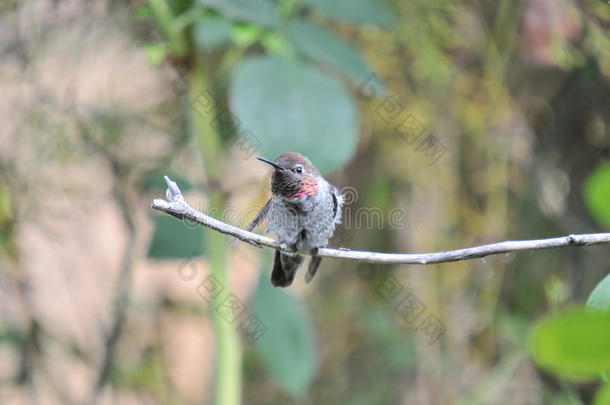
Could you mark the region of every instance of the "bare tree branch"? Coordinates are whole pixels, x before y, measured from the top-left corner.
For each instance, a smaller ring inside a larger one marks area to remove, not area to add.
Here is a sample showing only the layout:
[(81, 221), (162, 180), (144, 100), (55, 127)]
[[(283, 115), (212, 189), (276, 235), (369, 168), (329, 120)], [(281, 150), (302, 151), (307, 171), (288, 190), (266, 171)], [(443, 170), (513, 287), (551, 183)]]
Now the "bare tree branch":
[[(596, 233), (594, 234), (572, 234), (567, 236), (544, 239), (516, 241), (508, 241), (455, 250), (430, 253), (386, 253), (363, 251), (354, 251), (343, 248), (339, 249), (321, 248), (317, 251), (317, 256), (376, 263), (413, 264), (432, 264), (458, 261), (484, 257), (497, 254), (575, 246), (583, 246), (603, 244), (610, 244), (610, 233)], [(162, 199), (155, 199), (152, 203), (152, 208), (166, 213), (180, 219), (187, 219), (217, 231), (234, 237), (242, 241), (259, 247), (263, 246), (288, 252), (292, 252), (289, 247), (271, 238), (241, 229), (210, 217), (192, 208), (184, 199), (176, 183), (165, 176), (165, 180), (168, 186), (166, 193), (167, 201)], [(310, 256), (312, 252), (298, 252)]]

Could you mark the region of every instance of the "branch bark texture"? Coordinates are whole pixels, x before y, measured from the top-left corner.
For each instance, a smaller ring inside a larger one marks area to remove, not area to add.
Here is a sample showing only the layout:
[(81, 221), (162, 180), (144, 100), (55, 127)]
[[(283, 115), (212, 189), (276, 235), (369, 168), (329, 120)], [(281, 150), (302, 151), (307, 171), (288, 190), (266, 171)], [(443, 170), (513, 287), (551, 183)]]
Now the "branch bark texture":
[[(341, 248), (337, 249), (323, 248), (318, 249), (317, 255), (322, 257), (360, 261), (372, 263), (415, 264), (424, 265), (451, 262), (485, 257), (492, 255), (547, 249), (568, 247), (610, 244), (610, 233), (595, 233), (591, 234), (573, 234), (565, 236), (543, 239), (511, 241), (507, 241), (460, 249), (428, 253), (386, 253), (366, 251), (358, 251)], [(165, 176), (165, 180), (168, 186), (166, 193), (167, 200), (155, 199), (152, 203), (152, 208), (166, 213), (180, 219), (187, 219), (219, 232), (232, 236), (242, 241), (258, 247), (265, 247), (288, 252), (292, 252), (289, 247), (271, 238), (244, 230), (213, 218), (192, 208), (184, 199), (176, 183)], [(298, 252), (310, 256), (312, 252)]]

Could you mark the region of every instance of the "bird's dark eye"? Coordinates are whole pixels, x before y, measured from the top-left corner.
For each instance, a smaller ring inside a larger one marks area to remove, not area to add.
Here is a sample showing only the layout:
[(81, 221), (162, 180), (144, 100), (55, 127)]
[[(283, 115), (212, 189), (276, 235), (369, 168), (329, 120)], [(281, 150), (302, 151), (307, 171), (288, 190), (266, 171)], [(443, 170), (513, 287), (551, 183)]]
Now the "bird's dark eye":
[(301, 174), (302, 172), (303, 171), (301, 166), (297, 166), (295, 169), (296, 173)]

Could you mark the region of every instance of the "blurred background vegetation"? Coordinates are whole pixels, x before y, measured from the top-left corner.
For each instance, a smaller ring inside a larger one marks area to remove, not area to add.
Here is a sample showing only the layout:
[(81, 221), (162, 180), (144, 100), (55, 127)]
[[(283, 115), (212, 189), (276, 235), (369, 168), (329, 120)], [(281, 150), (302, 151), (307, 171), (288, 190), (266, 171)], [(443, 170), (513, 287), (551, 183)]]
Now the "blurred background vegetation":
[[(243, 227), (269, 197), (270, 172), (255, 156), (273, 159), (285, 150), (305, 153), (350, 199), (332, 245), (364, 250), (411, 252), (443, 250), (496, 241), (607, 231), (610, 225), (610, 7), (605, 1), (539, 0), (508, 1), (382, 0), (3, 0), (0, 9), (0, 403), (83, 404), (100, 403), (331, 404), (583, 404), (610, 398), (609, 389), (600, 390), (610, 365), (607, 315), (564, 311), (589, 299), (590, 307), (605, 308), (610, 300), (608, 274), (610, 253), (607, 247), (561, 249), (430, 266), (385, 266), (326, 260), (313, 283), (305, 285), (300, 274), (289, 291), (270, 287), (271, 252), (231, 242), (220, 234), (151, 211), (150, 200), (164, 195), (164, 173), (176, 180), (192, 206)], [(594, 350), (562, 363), (567, 347), (584, 340)]]

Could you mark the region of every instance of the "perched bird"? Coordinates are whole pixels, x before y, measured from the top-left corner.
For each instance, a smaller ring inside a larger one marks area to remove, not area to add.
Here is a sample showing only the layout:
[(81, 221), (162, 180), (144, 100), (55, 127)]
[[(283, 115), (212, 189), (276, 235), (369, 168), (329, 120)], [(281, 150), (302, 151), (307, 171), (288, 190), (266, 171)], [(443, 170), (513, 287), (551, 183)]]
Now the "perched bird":
[[(305, 279), (307, 283), (314, 277), (322, 258), (316, 255), (317, 249), (326, 246), (334, 231), (336, 225), (340, 223), (343, 201), (343, 197), (338, 190), (327, 182), (307, 158), (297, 153), (289, 152), (280, 155), (274, 162), (260, 157), (257, 159), (270, 165), (274, 168), (271, 180), (271, 197), (247, 228), (250, 232), (269, 215), (267, 230), (273, 232), (280, 242), (287, 245), (296, 251), (311, 251), (312, 256)], [(296, 272), (304, 260), (305, 256), (294, 253), (281, 252), (276, 250), (271, 278), (272, 285), (285, 288), (292, 284)]]

